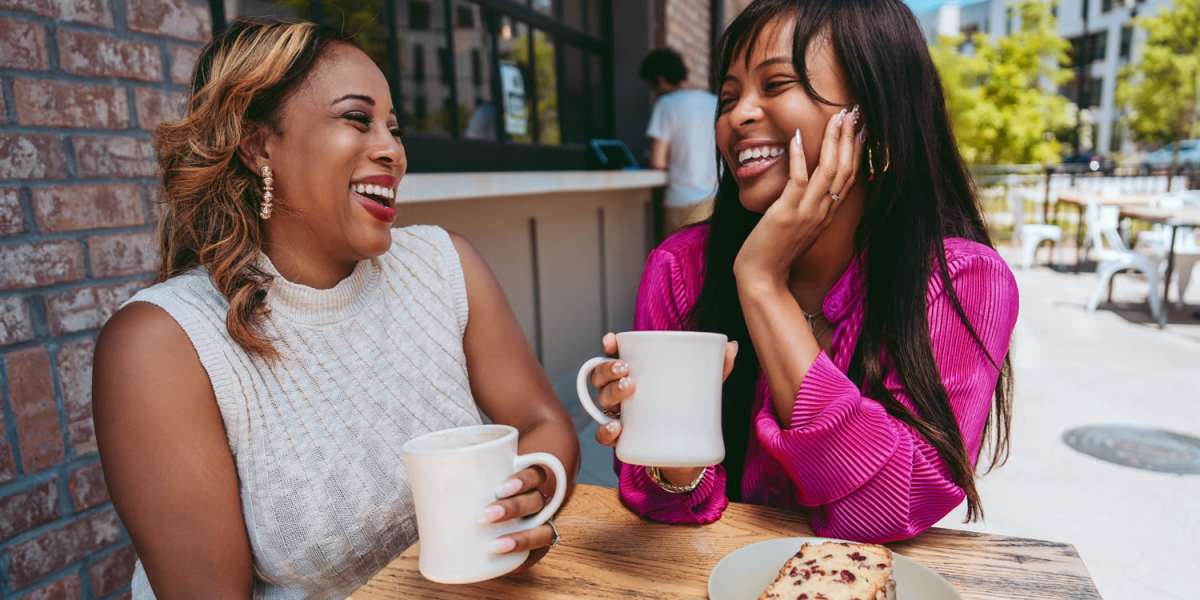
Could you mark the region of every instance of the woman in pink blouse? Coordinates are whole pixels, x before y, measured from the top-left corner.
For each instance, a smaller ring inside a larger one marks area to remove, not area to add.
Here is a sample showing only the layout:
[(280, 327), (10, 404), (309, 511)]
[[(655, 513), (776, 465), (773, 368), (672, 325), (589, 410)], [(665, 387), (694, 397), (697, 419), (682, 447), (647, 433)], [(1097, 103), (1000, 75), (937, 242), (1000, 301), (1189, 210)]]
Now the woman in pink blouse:
[[(1010, 340), (1018, 312), (1018, 293), (1011, 271), (993, 248), (951, 130), (940, 84), (916, 20), (900, 0), (757, 0), (735, 19), (722, 38), (716, 139), (723, 169), (712, 221), (679, 231), (650, 253), (639, 291), (635, 329), (722, 331), (731, 338), (723, 398), (724, 464), (704, 469), (648, 468), (617, 463), (621, 498), (630, 509), (652, 521), (703, 524), (717, 520), (730, 499), (811, 511), (813, 529), (823, 535), (877, 543), (919, 535), (966, 499), (969, 521), (983, 517), (975, 482), (976, 464), (987, 439), (991, 466), (1007, 456), (1011, 403)], [(637, 374), (616, 359), (593, 372), (603, 407), (615, 413), (636, 388)], [(612, 446), (620, 435), (619, 421), (597, 433), (599, 442)], [(605, 335), (605, 351), (617, 356), (616, 339)]]

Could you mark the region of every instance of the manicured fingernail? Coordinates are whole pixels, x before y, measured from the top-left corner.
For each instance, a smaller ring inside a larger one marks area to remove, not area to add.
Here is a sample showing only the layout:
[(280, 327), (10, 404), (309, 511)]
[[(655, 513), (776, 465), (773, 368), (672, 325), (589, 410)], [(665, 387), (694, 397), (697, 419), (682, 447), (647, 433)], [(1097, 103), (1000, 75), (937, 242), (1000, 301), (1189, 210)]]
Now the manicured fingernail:
[(618, 382), (618, 389), (624, 390), (628, 388), (630, 384), (629, 378), (621, 378)]
[(793, 142), (796, 146), (800, 146), (802, 144), (800, 131), (797, 127), (793, 138)]
[(498, 520), (504, 516), (504, 509), (498, 505), (492, 504), (485, 508), (481, 522), (486, 523), (491, 523)]
[(860, 130), (856, 136), (856, 143), (860, 144), (864, 142), (866, 136), (865, 129)]
[(629, 368), (627, 364), (621, 361), (617, 361), (613, 367), (613, 372), (619, 375), (623, 375), (627, 373)]
[(522, 485), (522, 481), (515, 479), (509, 479), (496, 489), (496, 498), (506, 498), (518, 492)]
[(515, 541), (511, 538), (506, 537), (504, 538), (499, 538), (489, 543), (488, 548), (489, 552), (493, 554), (502, 554), (512, 551), (516, 545)]
[(834, 118), (834, 126), (839, 127), (842, 125), (844, 118), (847, 113), (846, 109), (843, 109), (837, 113)]
[(737, 340), (730, 342), (732, 345), (735, 353), (735, 355), (739, 348), (739, 344)]
[(616, 421), (612, 421), (604, 426), (606, 430), (612, 433), (616, 433), (621, 425)]
[(859, 122), (860, 116), (860, 109), (859, 105), (855, 104), (852, 109), (851, 112), (853, 123), (856, 124)]

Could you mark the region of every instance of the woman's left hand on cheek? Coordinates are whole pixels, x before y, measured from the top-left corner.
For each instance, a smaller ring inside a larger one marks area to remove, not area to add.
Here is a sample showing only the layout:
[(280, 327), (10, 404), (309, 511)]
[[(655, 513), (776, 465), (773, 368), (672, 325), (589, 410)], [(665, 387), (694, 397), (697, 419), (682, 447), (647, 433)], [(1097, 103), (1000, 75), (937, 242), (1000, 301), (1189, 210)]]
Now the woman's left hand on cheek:
[(856, 105), (851, 111), (843, 110), (831, 117), (826, 126), (817, 166), (810, 177), (798, 129), (790, 141), (787, 154), (789, 174), (788, 182), (780, 196), (767, 210), (741, 247), (734, 264), (734, 273), (739, 284), (764, 279), (783, 284), (793, 260), (807, 251), (828, 225), (841, 201), (851, 190), (861, 163), (864, 141), (863, 133), (855, 133), (860, 111)]
[[(496, 490), (497, 501), (490, 504), (484, 509), (482, 521), (488, 523), (499, 523), (537, 514), (544, 508), (547, 502), (540, 489), (546, 482), (547, 477), (544, 471), (535, 467), (529, 467), (515, 474)], [(550, 525), (542, 525), (531, 529), (501, 536), (492, 542), (492, 551), (497, 554), (527, 551), (531, 551), (550, 546), (554, 540), (554, 533)]]

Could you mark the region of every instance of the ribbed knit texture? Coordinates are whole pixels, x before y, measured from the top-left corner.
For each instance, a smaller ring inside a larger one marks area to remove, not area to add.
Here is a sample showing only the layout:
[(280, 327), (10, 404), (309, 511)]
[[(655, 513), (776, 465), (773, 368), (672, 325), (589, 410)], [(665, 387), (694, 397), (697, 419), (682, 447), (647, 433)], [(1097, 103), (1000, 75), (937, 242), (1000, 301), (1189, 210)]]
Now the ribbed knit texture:
[[(466, 288), (459, 258), (446, 231), (436, 227), (417, 226), (394, 230), (392, 247), (384, 256), (360, 262), (349, 277), (324, 291), (286, 281), (263, 254), (258, 264), (275, 277), (268, 287), (267, 302), (270, 312), (265, 331), (280, 352), (279, 361), (270, 364), (247, 354), (233, 342), (224, 326), (228, 305), (203, 270), (195, 270), (139, 292), (128, 302), (147, 302), (161, 307), (177, 321), (190, 339), (211, 381), (236, 463), (243, 512), (253, 555), (256, 599), (343, 598), (418, 539), (414, 508), (400, 449), (407, 440), (431, 431), (480, 423), (481, 416), (470, 391), (462, 339), (468, 319)], [(140, 562), (134, 571), (134, 599), (153, 598)]]
[[(819, 535), (871, 542), (883, 542), (909, 538), (927, 529), (961, 503), (966, 495), (952, 480), (936, 451), (915, 431), (887, 414), (881, 404), (863, 395), (846, 374), (863, 325), (863, 284), (859, 261), (854, 260), (823, 301), (823, 314), (834, 328), (830, 351), (819, 355), (795, 395), (790, 428), (781, 427), (764, 377), (760, 374), (741, 490), (744, 501), (794, 509), (812, 509), (812, 526)], [(937, 276), (931, 279), (927, 296), (929, 331), (936, 364), (970, 457), (977, 456), (998, 376), (998, 368), (1008, 350), (1018, 311), (1018, 289), (1008, 264), (991, 248), (965, 239), (947, 238), (944, 243), (952, 283), (966, 313), (996, 363), (982, 353), (955, 312)], [(681, 330), (702, 288), (708, 225), (686, 228), (665, 241), (649, 255), (638, 294), (634, 327), (639, 330)], [(724, 467), (712, 468), (700, 486), (690, 494), (668, 494), (649, 479), (643, 468), (616, 462), (621, 498), (633, 511), (652, 520), (675, 523), (709, 523), (719, 519), (727, 504)], [(912, 409), (911, 401), (894, 368), (886, 368), (884, 384), (895, 398)]]

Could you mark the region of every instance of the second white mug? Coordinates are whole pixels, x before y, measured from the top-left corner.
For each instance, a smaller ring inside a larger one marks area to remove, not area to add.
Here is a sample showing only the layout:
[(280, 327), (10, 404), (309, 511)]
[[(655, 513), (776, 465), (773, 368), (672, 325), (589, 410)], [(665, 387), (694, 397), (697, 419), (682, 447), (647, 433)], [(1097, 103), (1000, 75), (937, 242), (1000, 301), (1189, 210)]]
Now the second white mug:
[[(617, 458), (628, 464), (663, 467), (700, 467), (718, 464), (725, 458), (721, 422), (722, 377), (727, 339), (726, 335), (700, 332), (658, 331), (638, 331), (617, 334), (620, 359), (630, 365), (630, 377), (636, 384), (635, 393), (620, 406), (622, 430), (616, 449)], [(597, 357), (584, 362), (577, 377), (577, 390), (582, 405), (595, 420), (603, 426), (612, 420), (597, 407), (587, 388), (587, 383), (593, 369), (613, 358)]]

